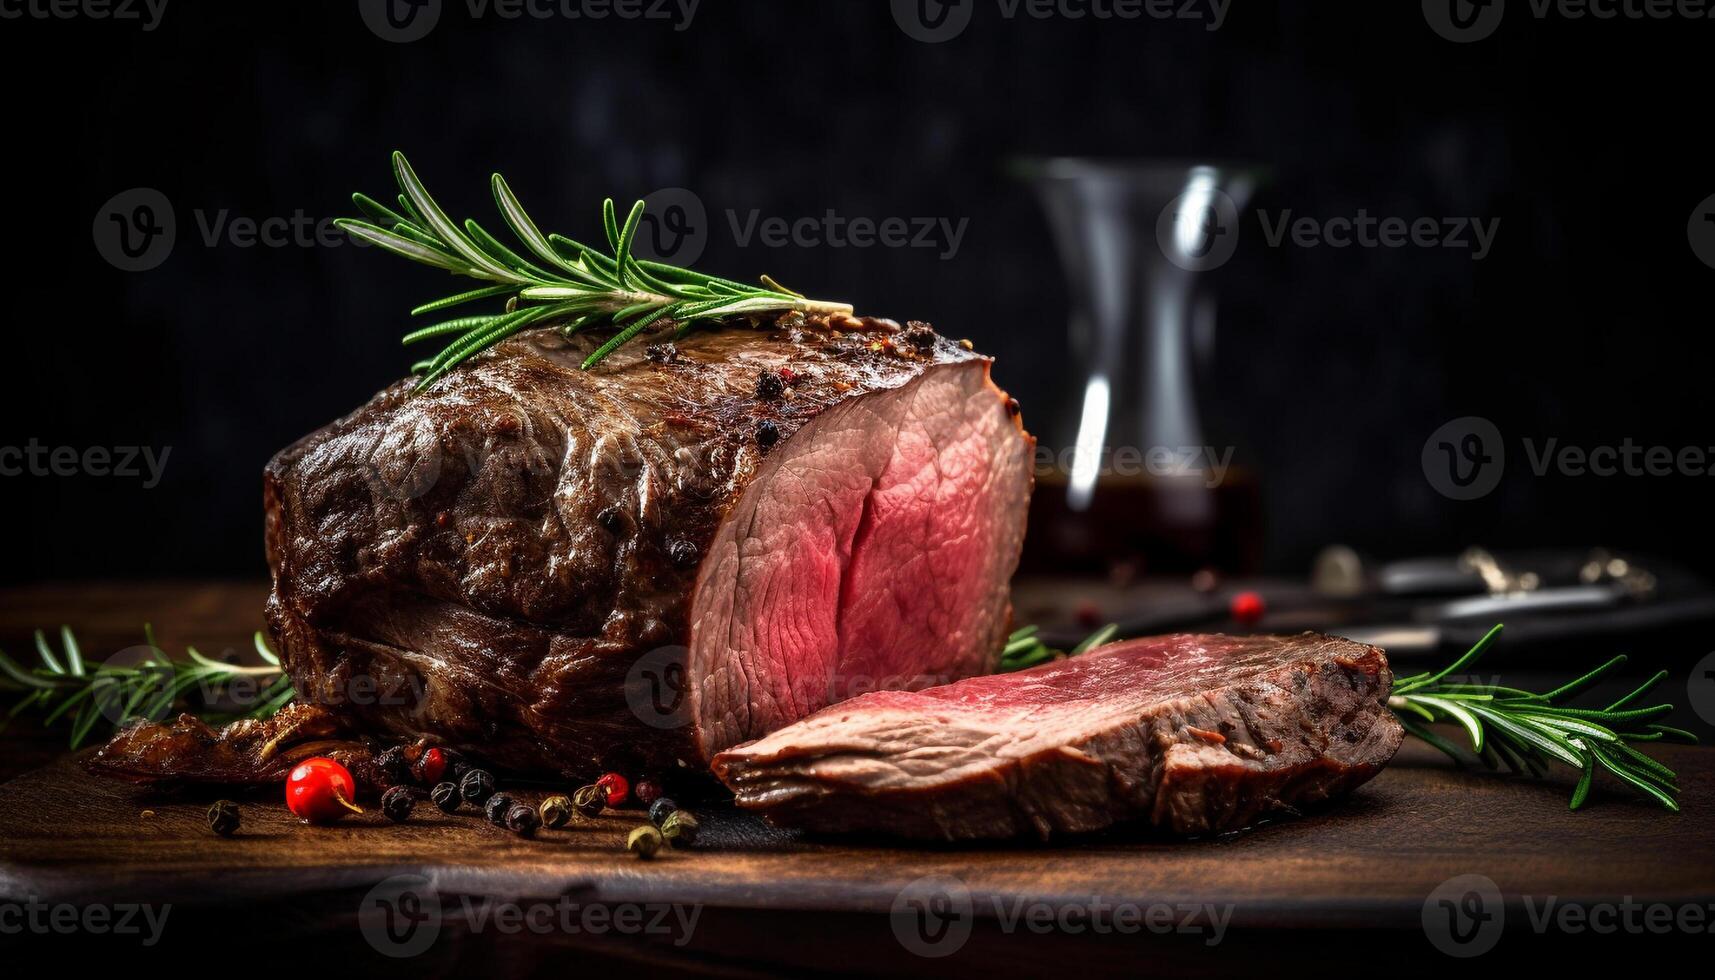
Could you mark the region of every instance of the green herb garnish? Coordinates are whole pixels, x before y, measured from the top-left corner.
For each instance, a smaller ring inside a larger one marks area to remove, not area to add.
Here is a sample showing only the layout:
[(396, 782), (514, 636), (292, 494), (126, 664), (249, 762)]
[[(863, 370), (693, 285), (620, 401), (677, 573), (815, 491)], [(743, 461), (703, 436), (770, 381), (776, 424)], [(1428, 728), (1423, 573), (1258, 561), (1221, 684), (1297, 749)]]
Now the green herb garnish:
[[(1446, 678), (1472, 666), (1493, 643), (1504, 627), (1496, 625), (1466, 653), (1442, 670), (1396, 679), (1388, 704), (1407, 732), (1463, 764), (1474, 762), (1540, 778), (1555, 760), (1582, 771), (1569, 803), (1574, 811), (1585, 805), (1599, 767), (1676, 813), (1679, 789), (1675, 772), (1631, 745), (1668, 739), (1696, 743), (1695, 734), (1651, 721), (1672, 712), (1672, 704), (1630, 707), (1669, 675), (1663, 669), (1626, 696), (1601, 709), (1567, 707), (1563, 702), (1589, 688), (1628, 660), (1619, 655), (1573, 681), (1542, 695), (1501, 685), (1452, 682)], [(1111, 641), (1117, 629), (1111, 623), (1065, 653), (1046, 646), (1033, 625), (1012, 633), (1003, 651), (999, 671), (1007, 673), (1087, 651)], [(1462, 725), (1472, 742), (1469, 752), (1426, 727), (1426, 722)]]
[(156, 646), (151, 627), (144, 625), (146, 652), (138, 663), (88, 665), (71, 630), (61, 626), (61, 649), (56, 655), (42, 631), (36, 631), (35, 643), (39, 664), (28, 669), (0, 650), (0, 689), (23, 692), (24, 696), (10, 708), (6, 722), (33, 708), (46, 712), (44, 726), (71, 717), (71, 748), (78, 748), (104, 720), (115, 729), (136, 718), (161, 721), (196, 691), (207, 701), (243, 678), (259, 686), (255, 703), (243, 712), (217, 720), (269, 717), (293, 700), (295, 690), (259, 631), (252, 639), (263, 664), (247, 667), (216, 661), (189, 647), (186, 660), (172, 660)]
[(1695, 734), (1651, 721), (1673, 711), (1671, 703), (1629, 708), (1669, 675), (1663, 669), (1627, 695), (1601, 709), (1569, 707), (1562, 703), (1592, 686), (1628, 659), (1619, 655), (1565, 685), (1543, 694), (1498, 685), (1450, 682), (1445, 678), (1473, 665), (1503, 629), (1498, 624), (1464, 654), (1443, 670), (1397, 679), (1388, 703), (1408, 732), (1464, 764), (1471, 754), (1424, 727), (1425, 722), (1457, 723), (1465, 729), (1476, 757), (1493, 770), (1503, 763), (1514, 772), (1542, 776), (1554, 760), (1582, 771), (1569, 803), (1576, 811), (1587, 801), (1597, 768), (1602, 768), (1670, 810), (1677, 812), (1678, 779), (1671, 769), (1633, 748), (1631, 744), (1671, 739), (1696, 743)]
[(413, 366), (422, 376), (415, 390), (422, 390), (461, 363), (527, 327), (557, 323), (565, 335), (593, 326), (612, 326), (618, 331), (583, 361), (586, 370), (649, 327), (663, 321), (676, 323), (680, 336), (694, 326), (743, 315), (787, 311), (851, 313), (851, 305), (808, 300), (763, 275), (761, 288), (633, 257), (632, 246), (645, 203), (639, 200), (621, 222), (611, 198), (603, 202), (603, 223), (609, 251), (601, 252), (558, 234), (543, 235), (498, 172), (490, 178), (495, 202), (508, 227), (534, 258), (528, 260), (501, 243), (472, 219), (456, 224), (431, 198), (401, 152), (391, 156), (400, 191), (397, 212), (360, 192), (352, 199), (366, 217), (341, 219), (335, 222), (350, 234), (416, 262), (497, 284), (456, 294), (416, 307), (413, 316), (437, 312), (474, 301), (506, 299), (502, 312), (450, 319), (406, 333), (405, 345), (432, 338), (455, 338), (436, 356)]

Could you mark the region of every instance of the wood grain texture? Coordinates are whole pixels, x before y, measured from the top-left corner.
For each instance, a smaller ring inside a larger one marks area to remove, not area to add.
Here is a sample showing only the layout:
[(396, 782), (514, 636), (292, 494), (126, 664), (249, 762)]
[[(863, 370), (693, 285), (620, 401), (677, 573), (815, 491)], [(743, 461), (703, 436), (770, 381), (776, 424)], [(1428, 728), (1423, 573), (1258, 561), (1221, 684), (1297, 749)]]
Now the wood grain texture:
[[(449, 818), (422, 802), (410, 823), (393, 826), (374, 813), (323, 829), (299, 825), (271, 792), (242, 800), (244, 826), (232, 840), (209, 835), (202, 818), (210, 796), (164, 795), (89, 776), (66, 756), (0, 785), (0, 899), (174, 902), (183, 933), (210, 939), (264, 916), (286, 916), (268, 928), (327, 932), (357, 955), (372, 957), (352, 926), (358, 902), (371, 885), (397, 873), (424, 873), (442, 895), (538, 899), (566, 895), (591, 903), (673, 903), (700, 908), (706, 916), (693, 944), (597, 942), (567, 936), (532, 937), (548, 959), (567, 953), (584, 961), (671, 966), (723, 976), (779, 971), (941, 973), (937, 961), (909, 956), (890, 937), (887, 914), (902, 887), (926, 875), (952, 875), (971, 890), (979, 923), (956, 972), (1063, 963), (1068, 942), (1091, 972), (1129, 971), (1142, 962), (1138, 937), (1037, 936), (1001, 929), (989, 910), (1024, 900), (1059, 908), (1091, 901), (1231, 905), (1233, 935), (1217, 961), (1189, 940), (1146, 937), (1149, 964), (1223, 973), (1343, 929), (1342, 943), (1388, 935), (1424, 956), (1438, 957), (1422, 937), (1421, 917), (1426, 896), (1450, 877), (1475, 873), (1492, 878), (1509, 901), (1550, 896), (1583, 902), (1715, 903), (1715, 749), (1667, 746), (1651, 752), (1682, 773), (1683, 813), (1673, 815), (1602, 784), (1585, 812), (1567, 812), (1568, 775), (1540, 782), (1456, 770), (1423, 746), (1409, 745), (1389, 769), (1346, 801), (1300, 818), (1213, 840), (1176, 841), (1129, 829), (1047, 845), (906, 847), (878, 840), (814, 840), (775, 830), (719, 804), (701, 807), (706, 832), (701, 846), (642, 863), (623, 851), (623, 837), (642, 815), (618, 811), (525, 841), (485, 824), (472, 810)], [(145, 601), (160, 603), (161, 621), (205, 601), (207, 611), (175, 626), (209, 647), (247, 637), (258, 590), (207, 587), (194, 602), (164, 588), (111, 593), (114, 643)], [(443, 944), (433, 973), (501, 964), (532, 968), (544, 960), (469, 935)], [(0, 637), (26, 619), (13, 595), (0, 606)], [(69, 598), (57, 609), (73, 622), (89, 622)], [(1508, 955), (1523, 955), (1537, 935), (1511, 944)]]

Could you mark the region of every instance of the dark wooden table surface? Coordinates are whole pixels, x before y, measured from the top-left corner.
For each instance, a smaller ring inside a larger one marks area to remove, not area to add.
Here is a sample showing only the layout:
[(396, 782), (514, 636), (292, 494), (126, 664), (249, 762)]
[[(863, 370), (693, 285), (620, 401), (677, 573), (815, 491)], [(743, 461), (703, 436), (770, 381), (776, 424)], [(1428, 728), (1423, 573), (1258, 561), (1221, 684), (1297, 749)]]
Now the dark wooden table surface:
[[(1304, 817), (1213, 840), (1175, 841), (1132, 830), (1045, 845), (921, 847), (877, 841), (811, 840), (772, 830), (717, 803), (705, 807), (707, 834), (699, 847), (640, 862), (622, 850), (635, 814), (613, 814), (529, 841), (425, 807), (405, 826), (369, 814), (327, 829), (300, 826), (269, 793), (241, 800), (245, 824), (234, 839), (215, 838), (202, 825), (207, 797), (160, 795), (89, 777), (64, 753), (63, 733), (26, 729), (4, 736), (9, 779), (0, 788), (0, 901), (88, 904), (130, 902), (173, 905), (158, 948), (196, 950), (300, 933), (375, 969), (408, 963), (417, 974), (532, 967), (567, 953), (585, 964), (666, 966), (722, 975), (793, 973), (953, 975), (1064, 970), (1071, 956), (1079, 972), (1246, 972), (1285, 955), (1326, 956), (1329, 941), (1346, 950), (1403, 954), (1400, 972), (1448, 968), (1424, 917), (1442, 898), (1469, 903), (1474, 874), (1494, 882), (1504, 927), (1484, 966), (1630, 941), (1661, 949), (1709, 939), (1686, 931), (1598, 933), (1571, 920), (1537, 924), (1545, 906), (1711, 908), (1715, 895), (1715, 750), (1679, 746), (1657, 753), (1683, 776), (1683, 813), (1669, 814), (1605, 786), (1585, 812), (1567, 812), (1568, 780), (1530, 781), (1458, 771), (1421, 747), (1409, 746), (1388, 770), (1349, 800)], [(29, 589), (0, 595), (0, 647), (14, 653), (35, 625), (72, 624), (92, 658), (136, 642), (139, 622), (150, 617), (169, 651), (194, 641), (206, 652), (243, 648), (260, 615), (260, 585), (166, 585)], [(434, 897), (443, 915), (428, 950), (415, 960), (395, 960), (364, 936), (395, 892), (373, 899), (371, 888), (400, 874)], [(646, 923), (660, 910), (665, 931), (507, 930), (485, 912), (497, 901), (529, 909), (565, 902), (612, 911), (637, 906)], [(1096, 929), (1104, 910), (1125, 906), (1161, 916), (1162, 930)], [(922, 948), (923, 923), (954, 923), (953, 939)], [(89, 942), (89, 938), (32, 936), (37, 942)]]

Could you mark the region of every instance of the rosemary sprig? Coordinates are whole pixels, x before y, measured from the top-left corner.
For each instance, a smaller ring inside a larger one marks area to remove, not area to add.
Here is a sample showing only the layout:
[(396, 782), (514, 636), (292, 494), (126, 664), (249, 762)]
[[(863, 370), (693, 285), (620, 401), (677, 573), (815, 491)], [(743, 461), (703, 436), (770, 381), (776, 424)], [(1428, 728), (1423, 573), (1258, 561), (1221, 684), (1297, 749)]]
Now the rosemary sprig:
[(1081, 654), (1110, 641), (1117, 632), (1117, 624), (1108, 624), (1085, 638), (1070, 651), (1061, 651), (1048, 647), (1038, 636), (1038, 626), (1029, 626), (1016, 631), (1010, 635), (1003, 650), (998, 671), (1003, 673), (1026, 669), (1052, 660)]
[(439, 354), (412, 367), (422, 375), (415, 390), (426, 388), (461, 363), (526, 328), (557, 323), (565, 335), (600, 325), (617, 331), (582, 362), (586, 370), (651, 326), (671, 321), (681, 335), (697, 325), (749, 314), (790, 311), (850, 314), (851, 305), (809, 300), (764, 276), (759, 288), (661, 263), (636, 259), (631, 250), (645, 205), (640, 199), (621, 220), (611, 199), (604, 200), (602, 212), (607, 251), (599, 251), (558, 234), (543, 234), (498, 172), (490, 180), (498, 211), (530, 257), (506, 247), (471, 218), (457, 224), (430, 196), (401, 152), (391, 158), (399, 190), (397, 211), (359, 192), (352, 199), (365, 216), (335, 222), (350, 234), (416, 262), (496, 284), (451, 295), (416, 307), (412, 315), (435, 313), (471, 302), (507, 298), (502, 312), (452, 318), (406, 333), (406, 345), (432, 338), (453, 338)]
[[(1473, 665), (1501, 633), (1502, 625), (1496, 625), (1466, 653), (1443, 669), (1396, 680), (1389, 704), (1408, 732), (1465, 764), (1472, 754), (1492, 770), (1504, 764), (1514, 772), (1542, 776), (1554, 760), (1582, 771), (1569, 805), (1575, 811), (1586, 803), (1597, 769), (1603, 769), (1670, 810), (1677, 812), (1678, 779), (1672, 770), (1631, 746), (1665, 739), (1696, 742), (1694, 734), (1651, 721), (1672, 712), (1672, 704), (1630, 707), (1669, 675), (1661, 670), (1627, 695), (1601, 709), (1571, 707), (1562, 703), (1587, 689), (1627, 661), (1620, 655), (1559, 688), (1540, 694), (1498, 685), (1454, 682), (1445, 679)], [(1462, 725), (1473, 747), (1470, 754), (1424, 726), (1435, 721)]]
[(188, 646), (186, 660), (172, 660), (156, 646), (151, 626), (144, 626), (147, 653), (138, 663), (87, 665), (71, 629), (61, 626), (59, 654), (55, 654), (42, 630), (34, 633), (38, 665), (26, 668), (0, 650), (0, 688), (25, 694), (11, 708), (3, 724), (33, 708), (45, 712), (44, 726), (70, 716), (70, 747), (78, 748), (104, 722), (116, 729), (134, 718), (161, 720), (196, 692), (205, 704), (243, 678), (261, 686), (255, 702), (240, 714), (219, 720), (268, 717), (292, 701), (295, 692), (278, 659), (259, 632), (252, 638), (263, 665), (247, 667), (217, 661)]

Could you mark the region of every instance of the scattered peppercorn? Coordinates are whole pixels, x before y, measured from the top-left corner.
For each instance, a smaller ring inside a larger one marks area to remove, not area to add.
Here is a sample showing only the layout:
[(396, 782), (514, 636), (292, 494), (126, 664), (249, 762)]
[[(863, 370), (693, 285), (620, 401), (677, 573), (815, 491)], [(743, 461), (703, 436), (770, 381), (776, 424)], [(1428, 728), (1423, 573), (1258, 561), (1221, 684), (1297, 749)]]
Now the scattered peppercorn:
[(1006, 410), (1009, 417), (1015, 417), (1020, 413), (1021, 409), (1019, 401), (1013, 397), (1008, 397), (1006, 404)]
[(528, 805), (515, 803), (506, 810), (504, 821), (504, 826), (513, 832), (522, 836), (531, 836), (541, 824), (537, 811)]
[(431, 747), (423, 752), (414, 766), (415, 780), (421, 785), (433, 786), (441, 781), (448, 767), (448, 758), (446, 752), (438, 747)]
[(405, 821), (410, 817), (415, 804), (415, 799), (410, 789), (403, 785), (390, 788), (382, 795), (381, 808), (385, 816), (396, 823)]
[(464, 800), (479, 805), (485, 804), (495, 791), (495, 783), (492, 775), (485, 770), (473, 769), (465, 774), (460, 783), (460, 794)]
[(670, 542), (668, 548), (668, 556), (676, 565), (687, 567), (695, 563), (698, 556), (698, 547), (688, 540), (680, 538)]
[(779, 438), (779, 427), (773, 420), (764, 419), (758, 423), (755, 434), (755, 441), (761, 447), (766, 449), (775, 444)]
[(926, 322), (913, 320), (907, 322), (903, 336), (906, 341), (919, 348), (932, 347), (937, 336), (932, 326)]
[(789, 367), (782, 367), (777, 372), (782, 380), (789, 386), (796, 386), (801, 379), (801, 375)]
[(641, 825), (632, 830), (627, 840), (627, 849), (642, 859), (649, 859), (654, 857), (662, 847), (664, 840), (662, 833), (655, 827), (647, 825)]
[(436, 785), (431, 791), (431, 799), (442, 812), (450, 814), (458, 809), (462, 801), (459, 787), (451, 782), (443, 782)]
[(624, 776), (616, 772), (608, 772), (599, 778), (595, 784), (605, 795), (605, 802), (607, 806), (617, 808), (627, 800), (629, 793), (629, 782)]
[(974, 344), (968, 339), (962, 339), (958, 341), (958, 345), (963, 349), (967, 351), (974, 350)]
[(669, 798), (661, 797), (648, 806), (648, 816), (652, 824), (660, 828), (667, 816), (678, 810), (677, 804)]
[(484, 804), (485, 817), (493, 824), (502, 825), (509, 810), (516, 802), (512, 797), (505, 793), (495, 793)]
[(1246, 628), (1254, 627), (1263, 617), (1266, 611), (1265, 601), (1258, 593), (1251, 591), (1244, 591), (1233, 596), (1230, 605), (1231, 617)]
[(648, 360), (660, 363), (670, 363), (678, 357), (678, 350), (673, 343), (660, 343), (647, 346), (645, 350), (645, 355)]
[(605, 806), (606, 795), (601, 787), (591, 784), (582, 787), (575, 791), (572, 798), (573, 806), (582, 816), (592, 818), (600, 815)]
[(770, 371), (763, 371), (759, 373), (756, 387), (756, 399), (766, 401), (777, 400), (783, 396), (786, 386), (785, 382), (777, 373)]
[(409, 781), (411, 777), (409, 764), (402, 746), (394, 746), (385, 750), (375, 757), (375, 763), (384, 781), (389, 785), (400, 785)]
[(632, 789), (633, 794), (640, 804), (646, 807), (651, 805), (664, 794), (660, 785), (653, 777), (643, 777), (636, 782)]
[(700, 826), (696, 817), (688, 811), (678, 810), (666, 816), (661, 826), (662, 835), (676, 847), (694, 845)]
[(215, 802), (208, 810), (206, 817), (209, 830), (218, 836), (229, 837), (240, 827), (241, 815), (236, 802), (222, 799)]
[(568, 798), (562, 795), (556, 795), (548, 798), (542, 802), (539, 812), (540, 822), (545, 826), (551, 829), (559, 829), (563, 827), (569, 822), (572, 804)]

